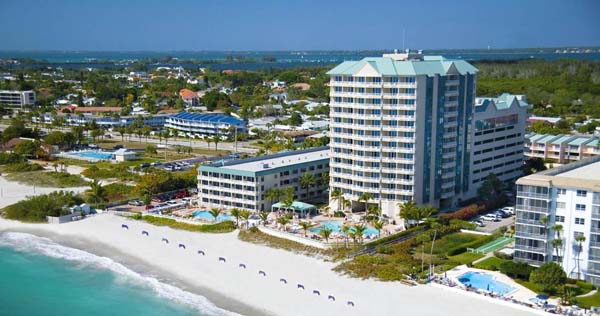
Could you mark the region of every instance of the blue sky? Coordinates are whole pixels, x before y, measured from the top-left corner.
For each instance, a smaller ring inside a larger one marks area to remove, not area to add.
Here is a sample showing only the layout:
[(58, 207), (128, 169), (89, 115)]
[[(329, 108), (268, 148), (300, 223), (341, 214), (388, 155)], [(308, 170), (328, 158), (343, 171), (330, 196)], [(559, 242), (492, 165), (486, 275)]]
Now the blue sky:
[(442, 1), (360, 0), (273, 0), (269, 1), (251, 0), (194, 1), (178, 0), (165, 1), (155, 0), (55, 0), (2, 0), (0, 6), (0, 50), (287, 50), (342, 50), (402, 48), (402, 30), (405, 29), (405, 44), (407, 48), (420, 49), (445, 48), (503, 48), (600, 45), (600, 0), (481, 0), (477, 1), (449, 0)]

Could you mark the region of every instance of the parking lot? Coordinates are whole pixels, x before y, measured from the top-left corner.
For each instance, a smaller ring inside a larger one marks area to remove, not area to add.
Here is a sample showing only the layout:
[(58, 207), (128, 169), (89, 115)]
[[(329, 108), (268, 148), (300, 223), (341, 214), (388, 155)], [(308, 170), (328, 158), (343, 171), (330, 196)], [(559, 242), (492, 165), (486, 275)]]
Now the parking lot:
[(492, 233), (493, 232), (501, 227), (513, 225), (515, 222), (515, 216), (511, 216), (511, 217), (501, 219), (501, 220), (496, 222), (484, 220), (483, 222), (485, 226), (483, 227), (477, 227), (476, 230), (479, 231), (488, 233)]

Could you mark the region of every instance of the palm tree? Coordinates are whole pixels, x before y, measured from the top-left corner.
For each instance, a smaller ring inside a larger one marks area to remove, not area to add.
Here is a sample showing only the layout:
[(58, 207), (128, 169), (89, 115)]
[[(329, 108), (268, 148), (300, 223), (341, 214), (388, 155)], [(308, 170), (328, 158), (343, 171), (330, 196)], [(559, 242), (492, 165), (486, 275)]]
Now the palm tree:
[(561, 233), (563, 229), (563, 226), (560, 224), (556, 224), (551, 228), (553, 229), (555, 233), (557, 238), (560, 239), (561, 237)]
[(359, 242), (362, 243), (363, 239), (364, 233), (365, 232), (367, 227), (364, 225), (360, 224), (358, 225), (354, 225), (353, 228), (353, 232)]
[(308, 230), (314, 226), (313, 224), (307, 221), (301, 221), (299, 224), (302, 228), (304, 232), (304, 237), (307, 237), (307, 234)]
[(267, 212), (263, 211), (259, 213), (259, 217), (261, 220), (263, 224), (263, 226), (266, 226), (268, 218), (269, 213)]
[(209, 210), (209, 214), (213, 216), (215, 222), (216, 222), (218, 217), (222, 212), (220, 209), (216, 208), (211, 208), (213, 209)]
[(170, 138), (172, 136), (170, 132), (170, 131), (167, 130), (162, 133), (162, 136), (165, 140), (165, 149), (164, 147), (165, 153), (165, 160), (167, 160), (167, 156), (168, 146), (167, 147), (168, 138)]
[(283, 216), (277, 219), (277, 223), (278, 223), (283, 226), (284, 231), (287, 231), (287, 226), (290, 222), (291, 221), (287, 216)]
[(311, 187), (316, 185), (317, 184), (317, 180), (314, 174), (312, 173), (306, 172), (300, 176), (299, 181), (301, 187), (306, 189), (306, 195), (307, 199), (308, 199)]
[(239, 228), (240, 209), (236, 208), (234, 208), (230, 211), (230, 215), (236, 218), (236, 226)]
[(59, 171), (57, 170), (58, 166), (58, 164), (55, 160), (55, 162), (53, 162), (52, 167), (53, 167), (55, 172)]
[(562, 267), (562, 261), (560, 260), (559, 251), (562, 247), (563, 246), (563, 242), (562, 239), (556, 239), (552, 240), (552, 247), (555, 249), (556, 253), (557, 260), (560, 266), (561, 265)]
[(340, 211), (342, 206), (342, 192), (341, 190), (336, 188), (332, 191), (331, 192), (331, 199), (333, 200), (337, 200), (338, 202), (338, 207), (337, 211)]
[(580, 273), (581, 275), (580, 268), (580, 255), (583, 249), (582, 246), (583, 242), (585, 242), (586, 238), (583, 234), (578, 234), (575, 238), (575, 239), (577, 242), (578, 247), (577, 248), (577, 262), (578, 276), (578, 280), (580, 277)]
[(325, 240), (327, 244), (328, 242), (328, 240), (332, 232), (332, 229), (328, 228), (324, 228), (319, 231), (319, 233)]
[(367, 220), (371, 221), (375, 220), (379, 217), (380, 213), (380, 210), (378, 206), (376, 205), (370, 205), (366, 215)]
[(248, 222), (249, 218), (251, 215), (250, 211), (246, 210), (242, 210), (241, 212), (240, 210), (240, 216), (243, 220), (243, 222), (248, 228)]
[(270, 188), (265, 192), (265, 197), (269, 202), (270, 200), (270, 204), (273, 204), (273, 202), (278, 201), (281, 197), (283, 192), (279, 189), (274, 187)]
[(368, 211), (368, 205), (369, 201), (373, 199), (373, 195), (372, 194), (367, 192), (363, 192), (360, 196), (358, 200), (359, 202), (362, 201), (364, 202), (365, 209), (364, 207), (365, 212)]
[(400, 211), (399, 216), (400, 218), (404, 219), (407, 229), (410, 225), (410, 221), (416, 220), (418, 215), (417, 216), (418, 209), (415, 202), (411, 200), (400, 205), (399, 208)]
[(382, 237), (381, 236), (381, 231), (384, 225), (384, 222), (380, 220), (377, 220), (372, 223), (372, 224), (374, 228), (378, 231), (378, 238)]
[(101, 202), (105, 200), (106, 193), (105, 189), (97, 179), (94, 179), (90, 184), (90, 189), (89, 194), (91, 199), (93, 199), (95, 205), (97, 205), (99, 201)]
[(218, 134), (214, 134), (212, 137), (212, 142), (216, 143), (215, 144), (215, 151), (219, 150), (218, 149), (218, 144), (221, 140), (219, 135)]
[(348, 234), (350, 231), (350, 227), (344, 224), (341, 228), (340, 230), (344, 235), (345, 247), (346, 249), (347, 245)]

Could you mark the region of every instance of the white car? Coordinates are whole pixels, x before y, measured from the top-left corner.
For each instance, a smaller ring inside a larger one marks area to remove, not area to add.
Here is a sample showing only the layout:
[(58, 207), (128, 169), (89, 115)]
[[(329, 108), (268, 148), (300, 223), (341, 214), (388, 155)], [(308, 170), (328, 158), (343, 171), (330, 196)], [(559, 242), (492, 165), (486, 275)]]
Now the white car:
[(507, 214), (511, 215), (511, 216), (515, 214), (515, 210), (514, 207), (505, 207), (501, 209), (500, 210)]
[(482, 216), (481, 217), (482, 220), (491, 221), (500, 221), (500, 219), (496, 214), (490, 213), (491, 214), (486, 214)]

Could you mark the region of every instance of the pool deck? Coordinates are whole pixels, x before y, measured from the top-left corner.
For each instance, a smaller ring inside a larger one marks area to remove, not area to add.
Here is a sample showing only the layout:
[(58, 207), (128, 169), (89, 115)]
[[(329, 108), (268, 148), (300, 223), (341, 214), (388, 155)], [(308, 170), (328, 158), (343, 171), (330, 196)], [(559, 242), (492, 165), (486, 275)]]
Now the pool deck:
[[(497, 271), (492, 271), (467, 267), (466, 265), (462, 265), (454, 268), (446, 272), (447, 278), (453, 281), (458, 284), (460, 288), (465, 288), (459, 280), (458, 281), (459, 277), (465, 273), (470, 272), (479, 272), (491, 275), (498, 281), (506, 284), (516, 289), (516, 290), (512, 292), (507, 294), (506, 297), (513, 298), (519, 301), (524, 302), (530, 302), (529, 299), (536, 297), (537, 293), (534, 292), (519, 284), (514, 281), (509, 277)], [(558, 303), (555, 299), (549, 299), (548, 302), (554, 305)]]

